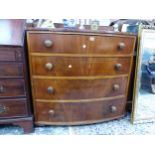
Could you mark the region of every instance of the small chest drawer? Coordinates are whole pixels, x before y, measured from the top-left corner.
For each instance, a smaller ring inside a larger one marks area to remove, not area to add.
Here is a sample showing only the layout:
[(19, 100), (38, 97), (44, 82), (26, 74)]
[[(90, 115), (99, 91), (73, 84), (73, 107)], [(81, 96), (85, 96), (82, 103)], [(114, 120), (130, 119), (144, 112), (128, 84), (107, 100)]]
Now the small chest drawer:
[(23, 64), (17, 63), (0, 63), (0, 77), (23, 77)]
[(67, 99), (87, 99), (96, 98), (111, 97), (121, 95), (125, 95), (125, 93), (127, 82), (127, 77), (122, 77), (120, 78), (113, 78), (93, 79), (88, 79), (90, 78), (84, 79), (68, 79), (70, 80), (64, 79), (51, 79), (53, 80), (48, 79), (44, 80), (40, 79), (35, 79), (34, 82), (34, 94), (36, 99), (62, 99), (60, 100)]
[(105, 101), (85, 102), (80, 102), (74, 103), (70, 102), (66, 103), (46, 102), (37, 102), (35, 103), (36, 111), (36, 118), (35, 122), (38, 123), (48, 123), (55, 124), (57, 121), (58, 125), (60, 123), (65, 125), (69, 123), (70, 124), (75, 125), (73, 124), (91, 123), (94, 121), (101, 120), (99, 121), (114, 119), (115, 117), (117, 118), (125, 114), (125, 99), (123, 98), (119, 99)]
[(20, 48), (11, 48), (3, 47), (5, 48), (0, 47), (0, 61), (6, 62), (4, 61), (8, 62), (6, 61), (14, 61), (12, 62), (17, 61), (22, 61), (22, 53)]
[(14, 117), (19, 117), (26, 116), (28, 112), (27, 111), (26, 99), (1, 99), (0, 102), (0, 117), (4, 118), (11, 117), (11, 118)]
[(123, 54), (121, 55), (131, 54), (133, 51), (135, 38), (133, 37), (127, 37), (119, 35), (111, 35), (97, 36), (93, 35), (93, 36), (85, 34), (86, 35), (74, 34), (70, 35), (61, 33), (63, 34), (45, 33), (30, 33), (29, 31), (28, 36), (29, 48), (30, 52), (54, 53), (63, 53), (86, 54), (90, 53), (95, 54), (114, 55), (112, 54), (118, 55)]
[(26, 95), (25, 88), (25, 83), (23, 79), (0, 79), (0, 98), (5, 97), (19, 97), (17, 96), (21, 97)]
[(64, 57), (54, 56), (50, 57), (44, 56), (35, 56), (33, 57), (32, 58), (32, 71), (34, 75), (38, 75), (55, 76), (87, 76), (111, 75), (128, 74), (130, 66), (130, 62), (131, 58), (125, 58), (127, 57), (121, 58), (113, 58), (93, 57)]

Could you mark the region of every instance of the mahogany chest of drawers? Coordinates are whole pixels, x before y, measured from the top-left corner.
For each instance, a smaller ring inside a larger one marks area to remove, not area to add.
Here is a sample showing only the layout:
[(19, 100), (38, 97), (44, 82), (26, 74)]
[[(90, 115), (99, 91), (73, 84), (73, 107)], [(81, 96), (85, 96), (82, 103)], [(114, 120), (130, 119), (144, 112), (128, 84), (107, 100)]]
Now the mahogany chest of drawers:
[(31, 132), (33, 127), (33, 122), (30, 107), (30, 102), (28, 86), (28, 82), (27, 77), (28, 79), (27, 70), (26, 55), (24, 47), (25, 21), (23, 20), (0, 20), (0, 124), (9, 124), (18, 125), (22, 127), (23, 127), (25, 133)]
[(32, 90), (35, 124), (40, 125), (46, 124), (57, 125), (71, 125), (95, 123), (114, 119), (122, 117), (126, 114), (126, 105), (129, 81), (131, 72), (131, 67), (133, 59), (134, 48), (136, 39), (137, 38), (133, 35), (118, 33), (112, 33), (69, 31), (42, 31), (32, 30), (27, 32), (28, 51), (31, 83)]

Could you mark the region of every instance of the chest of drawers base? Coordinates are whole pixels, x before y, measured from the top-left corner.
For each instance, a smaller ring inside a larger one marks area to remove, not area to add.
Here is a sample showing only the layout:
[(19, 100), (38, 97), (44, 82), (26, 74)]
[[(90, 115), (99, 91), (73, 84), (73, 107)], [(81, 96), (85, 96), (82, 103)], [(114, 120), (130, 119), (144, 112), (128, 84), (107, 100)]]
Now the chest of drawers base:
[(69, 125), (70, 126), (82, 125), (86, 125), (100, 123), (113, 120), (121, 118), (127, 115), (125, 114), (122, 115), (110, 118), (104, 118), (100, 120), (94, 120), (86, 121), (72, 122), (54, 122), (50, 121), (50, 122), (45, 121), (41, 121), (35, 122), (35, 125), (40, 126), (47, 125), (51, 125), (58, 126), (56, 125), (67, 126)]
[(15, 119), (11, 118), (5, 119), (0, 120), (0, 124), (4, 125), (5, 124), (9, 125), (20, 126), (22, 128), (23, 128), (24, 133), (28, 133), (32, 132), (33, 126), (33, 122), (32, 124), (33, 120), (33, 117), (31, 116), (27, 116), (29, 117), (25, 117), (21, 118), (23, 117), (17, 118), (13, 118)]
[(29, 58), (30, 75), (32, 91), (35, 123), (37, 125), (72, 125), (89, 124), (112, 120), (115, 119), (120, 118), (126, 115), (126, 104), (131, 67), (133, 57), (133, 53), (136, 36), (126, 34), (104, 33), (95, 33), (73, 32), (45, 31), (41, 31), (27, 31), (28, 52)]

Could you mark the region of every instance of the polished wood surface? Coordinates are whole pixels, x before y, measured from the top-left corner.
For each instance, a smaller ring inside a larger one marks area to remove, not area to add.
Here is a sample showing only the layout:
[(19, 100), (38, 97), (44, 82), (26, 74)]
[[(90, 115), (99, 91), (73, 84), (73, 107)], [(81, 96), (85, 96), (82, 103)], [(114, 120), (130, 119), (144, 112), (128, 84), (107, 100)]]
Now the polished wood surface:
[(25, 25), (25, 20), (19, 19), (9, 20), (11, 19), (1, 19), (0, 22), (0, 45), (5, 45), (18, 46), (22, 46), (24, 42), (23, 43), (24, 39), (24, 37), (23, 33), (24, 35)]
[(70, 102), (66, 103), (61, 102), (63, 103), (50, 102), (46, 103), (42, 102), (36, 102), (37, 113), (36, 114), (36, 123), (43, 122), (48, 122), (52, 124), (53, 124), (56, 122), (58, 122), (65, 125), (69, 123), (74, 124), (81, 124), (81, 122), (85, 122), (86, 125), (89, 121), (105, 119), (107, 118), (112, 119), (117, 116), (117, 117), (121, 116), (125, 114), (125, 106), (124, 101), (125, 103), (125, 98), (119, 98), (121, 99), (116, 99), (105, 101), (89, 102), (85, 103), (81, 102), (75, 103)]
[[(32, 59), (32, 71), (34, 75), (54, 76), (80, 76), (107, 75), (113, 75), (128, 74), (128, 72), (130, 65), (130, 57), (118, 58), (105, 58), (99, 57), (101, 58), (91, 57), (92, 58), (84, 57), (77, 57), (71, 56), (73, 57), (57, 56), (33, 56)], [(117, 64), (121, 64), (121, 68), (119, 69), (118, 70), (116, 66)], [(48, 64), (52, 65), (52, 68), (48, 68)]]
[(10, 79), (12, 80), (8, 79), (0, 79), (0, 98), (3, 97), (19, 97), (26, 96), (25, 88), (25, 84), (23, 79)]
[(22, 53), (20, 48), (11, 47), (13, 48), (7, 47), (0, 47), (0, 61), (6, 61), (4, 62), (9, 61), (9, 62), (12, 61), (10, 62), (18, 61), (22, 61)]
[(122, 33), (118, 33), (84, 32), (70, 30), (64, 31), (59, 31), (53, 30), (47, 31), (33, 31), (28, 31), (27, 36), (30, 74), (35, 118), (35, 124), (44, 125), (42, 124), (50, 125), (48, 124), (57, 125), (67, 125), (86, 124), (110, 120), (122, 117), (126, 114), (126, 103), (128, 91), (129, 79), (130, 79), (131, 67), (136, 36)]
[(4, 100), (0, 100), (0, 117), (4, 118), (8, 118), (12, 117), (10, 118), (16, 117), (27, 116), (28, 111), (27, 110), (26, 99), (2, 99)]
[[(62, 80), (56, 79), (51, 79), (53, 80), (47, 79), (35, 79), (33, 84), (34, 90), (34, 97), (37, 99), (51, 99), (58, 100), (77, 99), (86, 99), (97, 98), (108, 97), (113, 96), (124, 95), (126, 88), (127, 77), (113, 78), (94, 79), (90, 79), (89, 81), (89, 77), (85, 80), (80, 80), (72, 79), (74, 80), (60, 79)], [(49, 91), (50, 88), (53, 88), (53, 92)], [(116, 88), (114, 87), (118, 87), (118, 89)], [(108, 82), (108, 86), (107, 84)]]
[(21, 63), (7, 63), (9, 62), (1, 63), (0, 61), (0, 77), (4, 77), (2, 78), (7, 77), (5, 78), (10, 77), (14, 77), (12, 78), (19, 77), (23, 77), (24, 76), (23, 69), (23, 64)]
[[(43, 33), (38, 33), (40, 32), (35, 33), (31, 32), (33, 33), (29, 33), (28, 37), (29, 41), (29, 46), (30, 52), (34, 52), (53, 53), (68, 53), (79, 54), (77, 53), (84, 54), (90, 54), (88, 53), (99, 54), (109, 55), (118, 54), (116, 55), (122, 54), (124, 55), (132, 53), (133, 47), (134, 42), (134, 38), (130, 37), (132, 38), (121, 36), (111, 36), (113, 37), (106, 35), (101, 36), (87, 35), (83, 35), (75, 34), (77, 35), (71, 34), (61, 34)], [(50, 47), (46, 45), (46, 41), (50, 41), (52, 43)], [(120, 47), (122, 43), (125, 44), (123, 48)]]
[(10, 124), (17, 125), (23, 127), (25, 132), (31, 132), (33, 127), (33, 120), (30, 107), (30, 91), (28, 87), (28, 80), (27, 76), (28, 72), (26, 57), (24, 39), (25, 35), (25, 20), (0, 20), (0, 124)]

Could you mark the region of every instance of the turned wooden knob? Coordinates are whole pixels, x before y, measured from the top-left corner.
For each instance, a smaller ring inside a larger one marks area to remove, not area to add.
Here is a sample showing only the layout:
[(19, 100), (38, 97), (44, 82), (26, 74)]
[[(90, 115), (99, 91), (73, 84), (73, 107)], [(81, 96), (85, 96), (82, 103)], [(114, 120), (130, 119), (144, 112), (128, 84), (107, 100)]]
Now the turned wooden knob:
[(50, 94), (54, 93), (54, 88), (51, 86), (50, 86), (47, 88), (47, 92)]
[(53, 64), (51, 63), (47, 63), (46, 62), (45, 67), (47, 70), (52, 70), (53, 66)]
[(117, 111), (117, 107), (115, 106), (111, 106), (111, 112), (116, 112)]
[(53, 109), (50, 109), (48, 112), (48, 113), (50, 116), (54, 116), (55, 112)]
[(118, 63), (115, 65), (115, 69), (118, 70), (120, 70), (122, 68), (122, 64)]
[(51, 40), (45, 40), (44, 43), (45, 46), (49, 48), (50, 47), (54, 44), (53, 43)]
[(113, 86), (113, 90), (116, 91), (117, 91), (121, 88), (120, 87), (118, 84), (114, 84)]
[(122, 50), (125, 48), (125, 43), (121, 42), (120, 42), (118, 46), (119, 49)]

